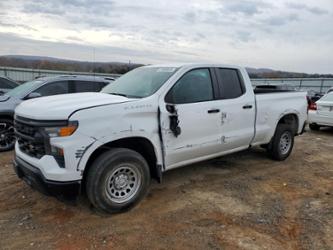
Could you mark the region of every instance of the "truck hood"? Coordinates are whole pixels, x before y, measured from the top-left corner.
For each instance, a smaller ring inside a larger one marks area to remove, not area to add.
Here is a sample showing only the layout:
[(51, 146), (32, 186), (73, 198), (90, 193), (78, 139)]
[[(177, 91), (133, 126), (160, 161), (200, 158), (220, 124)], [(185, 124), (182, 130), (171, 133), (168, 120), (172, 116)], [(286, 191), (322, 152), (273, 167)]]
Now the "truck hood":
[(44, 97), (28, 100), (21, 103), (15, 110), (16, 115), (32, 119), (41, 120), (62, 120), (67, 119), (74, 112), (81, 109), (91, 108), (91, 107), (103, 105), (114, 104), (128, 102), (136, 100), (137, 99), (130, 99), (125, 97), (112, 95), (103, 93), (78, 93), (74, 94), (69, 94)]

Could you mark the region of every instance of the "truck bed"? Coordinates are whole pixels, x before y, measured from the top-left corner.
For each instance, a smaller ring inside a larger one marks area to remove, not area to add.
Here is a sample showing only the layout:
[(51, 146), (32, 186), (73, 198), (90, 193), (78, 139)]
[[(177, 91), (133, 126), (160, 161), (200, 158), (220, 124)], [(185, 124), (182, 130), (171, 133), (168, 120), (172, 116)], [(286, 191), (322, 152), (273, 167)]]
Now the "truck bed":
[(261, 94), (276, 93), (294, 92), (297, 92), (294, 90), (289, 90), (273, 89), (263, 89), (259, 88), (261, 89), (254, 89), (254, 93), (257, 94)]
[(299, 115), (298, 133), (302, 132), (303, 121), (307, 120), (306, 119), (307, 110), (306, 93), (304, 92), (294, 91), (288, 90), (290, 91), (280, 91), (266, 92), (256, 93), (255, 97), (256, 99), (256, 122), (255, 126), (256, 128), (255, 137), (252, 143), (254, 145), (259, 144), (263, 142), (269, 142), (274, 134), (277, 123), (282, 115), (290, 113)]
[(287, 85), (256, 85), (254, 89), (254, 93), (257, 94), (275, 93), (296, 92), (294, 91), (296, 91), (294, 87)]

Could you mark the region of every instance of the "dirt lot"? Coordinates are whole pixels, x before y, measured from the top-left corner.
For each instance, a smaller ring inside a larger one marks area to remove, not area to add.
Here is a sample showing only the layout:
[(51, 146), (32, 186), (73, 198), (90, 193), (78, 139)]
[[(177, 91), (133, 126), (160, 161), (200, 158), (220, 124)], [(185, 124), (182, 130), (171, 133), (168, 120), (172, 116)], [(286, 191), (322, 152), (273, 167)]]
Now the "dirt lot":
[(76, 205), (66, 204), (51, 197), (46, 197), (32, 190), (14, 175), (11, 165), (12, 152), (1, 154), (0, 160), (0, 249), (157, 249), (333, 249), (333, 129), (319, 132), (310, 132), (297, 138), (293, 154), (286, 162), (274, 162), (267, 158), (265, 152), (259, 148), (214, 160), (171, 171), (165, 174), (162, 184), (154, 183), (147, 198), (139, 206), (127, 213), (108, 217), (96, 214), (89, 208), (89, 204), (83, 196)]

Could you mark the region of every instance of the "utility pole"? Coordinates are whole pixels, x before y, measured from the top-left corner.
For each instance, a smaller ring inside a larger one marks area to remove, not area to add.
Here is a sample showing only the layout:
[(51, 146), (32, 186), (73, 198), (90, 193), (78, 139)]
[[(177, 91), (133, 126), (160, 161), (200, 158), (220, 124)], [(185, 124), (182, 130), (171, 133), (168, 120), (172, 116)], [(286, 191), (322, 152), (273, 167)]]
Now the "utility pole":
[(95, 47), (93, 47), (93, 73), (95, 77)]

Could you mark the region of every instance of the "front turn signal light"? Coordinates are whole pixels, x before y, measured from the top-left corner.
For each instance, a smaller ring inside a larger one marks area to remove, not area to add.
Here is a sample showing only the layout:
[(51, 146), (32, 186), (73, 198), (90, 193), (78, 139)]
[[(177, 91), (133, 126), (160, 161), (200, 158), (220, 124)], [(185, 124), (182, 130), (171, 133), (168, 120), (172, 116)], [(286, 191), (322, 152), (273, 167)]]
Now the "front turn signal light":
[(59, 136), (62, 137), (69, 136), (73, 134), (77, 128), (77, 126), (69, 125), (71, 126), (65, 127), (60, 128), (59, 132)]

